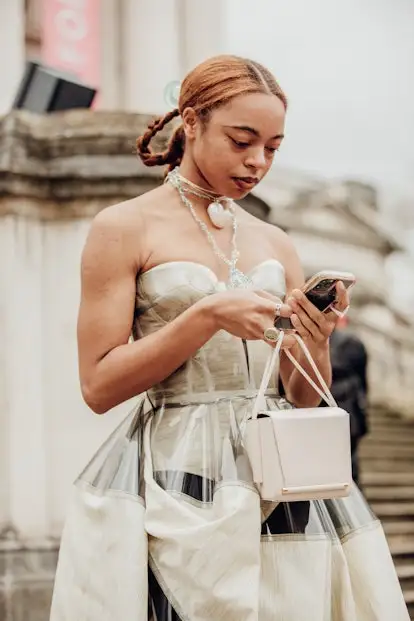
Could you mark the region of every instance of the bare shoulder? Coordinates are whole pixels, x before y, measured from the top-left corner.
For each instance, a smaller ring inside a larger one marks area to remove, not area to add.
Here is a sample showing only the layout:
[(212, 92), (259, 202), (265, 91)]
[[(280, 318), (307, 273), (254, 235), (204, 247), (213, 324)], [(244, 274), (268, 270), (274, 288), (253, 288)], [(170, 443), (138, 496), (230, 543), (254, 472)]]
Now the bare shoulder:
[(95, 261), (112, 261), (117, 257), (124, 263), (130, 263), (136, 271), (146, 259), (146, 235), (147, 221), (156, 204), (159, 204), (163, 193), (163, 187), (159, 187), (142, 195), (104, 208), (96, 215), (92, 221), (83, 252), (83, 262), (91, 259)]
[(158, 187), (137, 197), (106, 207), (97, 214), (93, 220), (91, 230), (109, 233), (111, 232), (116, 235), (127, 234), (131, 231), (131, 226), (134, 232), (138, 226), (142, 228), (149, 213), (154, 207), (154, 205), (158, 205), (162, 199), (165, 192), (164, 187)]

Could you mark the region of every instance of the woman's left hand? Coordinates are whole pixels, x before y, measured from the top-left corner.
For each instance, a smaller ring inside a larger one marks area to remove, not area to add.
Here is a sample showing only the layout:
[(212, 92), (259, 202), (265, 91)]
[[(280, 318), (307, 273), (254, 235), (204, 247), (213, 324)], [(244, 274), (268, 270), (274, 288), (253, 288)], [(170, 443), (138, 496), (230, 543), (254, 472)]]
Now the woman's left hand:
[[(294, 289), (290, 294), (286, 302), (291, 308), (293, 312), (290, 318), (293, 325), (297, 332), (304, 340), (320, 344), (327, 342), (335, 328), (339, 316), (334, 311), (323, 312), (319, 311), (306, 297), (304, 293), (298, 289)], [(340, 313), (346, 311), (350, 303), (349, 295), (343, 283), (339, 281), (336, 286), (336, 300), (334, 304), (336, 309)]]

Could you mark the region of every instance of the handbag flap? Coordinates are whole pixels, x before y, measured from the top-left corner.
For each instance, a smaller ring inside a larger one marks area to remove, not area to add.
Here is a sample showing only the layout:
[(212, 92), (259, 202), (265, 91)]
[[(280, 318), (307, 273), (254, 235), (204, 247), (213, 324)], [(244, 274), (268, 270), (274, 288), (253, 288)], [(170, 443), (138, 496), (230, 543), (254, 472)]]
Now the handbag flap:
[(284, 480), (284, 487), (291, 488), (304, 486), (349, 484), (352, 480), (351, 463), (350, 430), (349, 414), (337, 406), (327, 408), (306, 408), (287, 411), (270, 411), (265, 413), (272, 419), (275, 438)]

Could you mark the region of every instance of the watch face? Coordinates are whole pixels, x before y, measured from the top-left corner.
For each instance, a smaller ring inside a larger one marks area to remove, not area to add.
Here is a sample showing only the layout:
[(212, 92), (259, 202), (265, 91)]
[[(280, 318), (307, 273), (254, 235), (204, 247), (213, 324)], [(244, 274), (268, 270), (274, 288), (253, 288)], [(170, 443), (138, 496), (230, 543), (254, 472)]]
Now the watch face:
[(264, 335), (265, 339), (274, 342), (278, 339), (280, 332), (276, 327), (270, 327), (265, 330)]

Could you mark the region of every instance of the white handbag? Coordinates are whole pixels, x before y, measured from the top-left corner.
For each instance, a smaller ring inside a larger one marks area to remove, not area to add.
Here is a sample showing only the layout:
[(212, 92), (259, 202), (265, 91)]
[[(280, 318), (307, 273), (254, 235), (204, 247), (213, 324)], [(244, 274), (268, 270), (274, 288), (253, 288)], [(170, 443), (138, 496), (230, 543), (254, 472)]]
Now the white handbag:
[(286, 355), (326, 403), (329, 407), (298, 408), (270, 411), (266, 409), (265, 393), (281, 350), (284, 335), (281, 330), (275, 347), (270, 353), (251, 416), (246, 422), (244, 443), (251, 465), (254, 482), (263, 500), (286, 502), (344, 497), (349, 494), (352, 481), (350, 430), (349, 414), (337, 405), (303, 340), (296, 334), (296, 339), (320, 383), (322, 390), (318, 386), (287, 349)]

